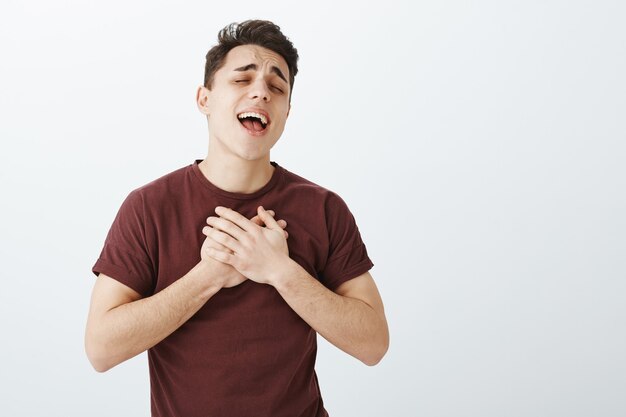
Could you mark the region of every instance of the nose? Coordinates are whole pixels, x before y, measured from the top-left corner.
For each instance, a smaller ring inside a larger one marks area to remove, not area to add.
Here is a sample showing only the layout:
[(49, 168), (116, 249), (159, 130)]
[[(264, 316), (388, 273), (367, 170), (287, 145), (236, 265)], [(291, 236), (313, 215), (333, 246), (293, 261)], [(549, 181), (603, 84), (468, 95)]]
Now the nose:
[(264, 80), (260, 79), (255, 81), (251, 86), (249, 93), (250, 98), (255, 99), (259, 99), (269, 103), (270, 100), (270, 92), (268, 86)]

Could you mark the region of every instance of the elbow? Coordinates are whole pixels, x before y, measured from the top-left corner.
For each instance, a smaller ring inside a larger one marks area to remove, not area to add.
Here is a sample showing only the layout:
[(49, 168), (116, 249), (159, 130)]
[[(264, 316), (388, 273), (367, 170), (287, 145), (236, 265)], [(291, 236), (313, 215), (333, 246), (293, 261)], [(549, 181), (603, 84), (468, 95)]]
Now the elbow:
[(91, 357), (89, 357), (89, 360), (94, 370), (99, 373), (103, 373), (107, 371), (112, 368), (106, 361)]
[(103, 373), (107, 371), (112, 368), (107, 366), (103, 363), (101, 363), (94, 361), (90, 360), (91, 363), (94, 370), (99, 373)]
[(372, 367), (378, 364), (382, 360), (386, 353), (386, 349), (379, 351), (370, 353), (370, 354), (361, 358), (361, 361), (366, 365)]
[(370, 348), (366, 355), (363, 355), (360, 359), (364, 364), (371, 367), (377, 365), (383, 358), (386, 354), (388, 350), (389, 346), (389, 336), (387, 332), (384, 339), (372, 346)]
[(111, 361), (107, 356), (98, 353), (92, 350), (86, 350), (88, 359), (94, 370), (99, 373), (103, 373), (113, 368), (116, 364)]
[(88, 333), (85, 338), (85, 352), (88, 359), (90, 363), (96, 372), (101, 373), (105, 372), (114, 367), (115, 365), (108, 356), (103, 346), (97, 342), (93, 336)]
[(378, 358), (380, 359), (363, 360), (362, 362), (366, 365), (370, 367), (372, 367), (378, 364), (382, 358)]

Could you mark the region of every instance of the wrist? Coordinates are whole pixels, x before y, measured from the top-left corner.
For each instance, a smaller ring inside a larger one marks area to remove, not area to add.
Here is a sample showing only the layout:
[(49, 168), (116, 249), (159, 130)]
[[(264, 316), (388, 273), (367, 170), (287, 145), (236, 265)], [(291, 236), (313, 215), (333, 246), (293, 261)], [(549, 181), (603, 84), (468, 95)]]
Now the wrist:
[(300, 265), (292, 259), (288, 257), (286, 257), (285, 261), (281, 263), (279, 267), (276, 268), (271, 281), (271, 285), (275, 287), (279, 292), (283, 289), (287, 287), (290, 281), (296, 277), (301, 269)]
[(201, 287), (201, 294), (209, 296), (209, 297), (216, 293), (222, 288), (223, 284), (217, 277), (209, 259), (201, 259), (192, 269), (190, 272), (194, 277), (196, 281), (200, 283)]

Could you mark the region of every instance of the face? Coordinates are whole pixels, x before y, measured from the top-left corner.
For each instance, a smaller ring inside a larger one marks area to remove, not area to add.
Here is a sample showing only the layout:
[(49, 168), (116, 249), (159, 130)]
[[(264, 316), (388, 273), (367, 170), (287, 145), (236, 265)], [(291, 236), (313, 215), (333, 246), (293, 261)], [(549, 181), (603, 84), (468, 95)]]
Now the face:
[(250, 161), (269, 157), (269, 151), (281, 136), (289, 111), (289, 75), (287, 63), (280, 55), (268, 49), (254, 45), (243, 45), (234, 48), (227, 54), (224, 65), (215, 73), (211, 90), (200, 87), (197, 94), (197, 103), (201, 112), (207, 115), (209, 125), (210, 151), (225, 157), (232, 156)]

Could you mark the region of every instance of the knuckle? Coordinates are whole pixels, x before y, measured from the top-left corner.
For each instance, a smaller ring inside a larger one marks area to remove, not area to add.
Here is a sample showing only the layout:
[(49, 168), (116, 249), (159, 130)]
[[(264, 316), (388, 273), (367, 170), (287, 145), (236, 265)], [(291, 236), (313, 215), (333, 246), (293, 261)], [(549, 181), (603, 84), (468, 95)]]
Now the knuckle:
[(216, 236), (218, 236), (218, 239), (216, 239), (219, 243), (223, 244), (227, 244), (229, 241), (229, 236), (223, 233), (220, 233)]
[(245, 270), (248, 268), (248, 262), (247, 262), (241, 257), (234, 257), (234, 265), (238, 268), (236, 269)]

